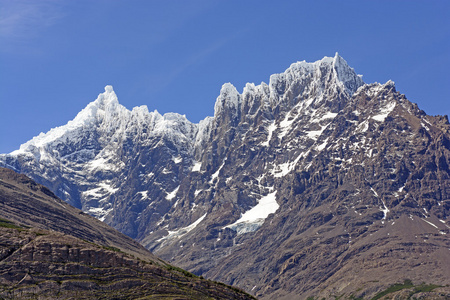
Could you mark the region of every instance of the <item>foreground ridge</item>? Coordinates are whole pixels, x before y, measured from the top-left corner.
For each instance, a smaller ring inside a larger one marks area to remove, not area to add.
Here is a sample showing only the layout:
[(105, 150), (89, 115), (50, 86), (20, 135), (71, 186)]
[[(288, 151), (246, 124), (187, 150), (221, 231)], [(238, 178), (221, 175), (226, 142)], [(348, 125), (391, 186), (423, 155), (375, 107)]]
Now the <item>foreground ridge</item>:
[(17, 174), (10, 170), (0, 168), (0, 204), (2, 208), (0, 212), (0, 298), (5, 299), (132, 299), (144, 297), (155, 299), (175, 298), (182, 299), (255, 299), (235, 288), (200, 278), (188, 272), (170, 265), (157, 258), (137, 243), (95, 219), (70, 206), (54, 196), (48, 189), (35, 183), (25, 176)]

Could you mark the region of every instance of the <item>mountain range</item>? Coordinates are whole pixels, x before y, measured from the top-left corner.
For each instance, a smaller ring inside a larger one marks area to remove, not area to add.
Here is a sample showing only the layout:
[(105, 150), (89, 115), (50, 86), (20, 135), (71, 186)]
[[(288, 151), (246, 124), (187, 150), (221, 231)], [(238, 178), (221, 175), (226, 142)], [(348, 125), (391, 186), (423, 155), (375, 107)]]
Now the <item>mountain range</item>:
[(262, 299), (383, 298), (381, 294), (393, 286), (402, 287), (393, 292), (399, 297), (410, 295), (440, 299), (450, 298), (450, 247), (448, 218), (450, 205), (450, 125), (447, 116), (429, 116), (397, 91), (393, 82), (368, 84), (337, 54), (312, 63), (296, 62), (282, 73), (270, 76), (269, 84), (247, 84), (241, 94), (230, 82), (223, 85), (214, 106), (214, 117), (208, 117), (196, 124), (175, 113), (160, 114), (143, 106), (129, 110), (120, 105), (111, 85), (67, 124), (37, 136), (12, 153), (0, 155), (0, 165), (24, 174), (47, 187), (61, 199), (108, 224), (137, 241), (158, 256), (195, 274), (237, 286)]

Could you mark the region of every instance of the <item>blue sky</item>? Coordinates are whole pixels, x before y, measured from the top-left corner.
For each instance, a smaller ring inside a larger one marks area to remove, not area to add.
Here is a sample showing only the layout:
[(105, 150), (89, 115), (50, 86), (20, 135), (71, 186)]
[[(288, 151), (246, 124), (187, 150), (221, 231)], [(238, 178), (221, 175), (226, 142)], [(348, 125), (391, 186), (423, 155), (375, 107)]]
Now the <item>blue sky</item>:
[(397, 89), (429, 114), (450, 114), (450, 0), (405, 1), (305, 1), (163, 0), (159, 1), (145, 0), (0, 0), (0, 153), (12, 152), (32, 137), (69, 121), (111, 83), (121, 104), (129, 108), (146, 104), (151, 111), (185, 113), (189, 120), (196, 122), (213, 114), (214, 103), (223, 83), (230, 82), (241, 92), (246, 82), (268, 82), (270, 74), (283, 72), (291, 63), (302, 60), (313, 61), (339, 53), (367, 83), (395, 80)]

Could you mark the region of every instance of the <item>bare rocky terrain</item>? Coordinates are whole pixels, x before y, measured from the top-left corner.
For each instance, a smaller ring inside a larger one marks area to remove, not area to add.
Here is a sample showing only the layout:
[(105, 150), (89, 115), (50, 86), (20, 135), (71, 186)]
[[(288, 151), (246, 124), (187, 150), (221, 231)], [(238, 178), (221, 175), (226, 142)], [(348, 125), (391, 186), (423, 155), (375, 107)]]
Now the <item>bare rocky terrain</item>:
[(17, 174), (10, 170), (0, 167), (0, 299), (254, 299), (238, 289), (200, 278), (186, 271), (168, 264), (154, 256), (136, 242), (111, 228), (96, 219), (85, 214), (57, 198), (46, 188), (34, 182), (25, 176)]

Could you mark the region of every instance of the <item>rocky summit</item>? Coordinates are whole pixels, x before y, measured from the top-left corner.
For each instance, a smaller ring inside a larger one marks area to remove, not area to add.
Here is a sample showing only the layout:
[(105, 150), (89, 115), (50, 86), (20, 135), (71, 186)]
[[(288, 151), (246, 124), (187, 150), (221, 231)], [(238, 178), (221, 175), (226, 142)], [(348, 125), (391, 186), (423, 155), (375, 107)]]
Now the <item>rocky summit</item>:
[(224, 84), (214, 106), (214, 115), (194, 124), (175, 112), (163, 115), (144, 106), (128, 110), (121, 105), (110, 86), (67, 124), (37, 136), (12, 153), (0, 155), (1, 165), (29, 176), (69, 203), (96, 217), (136, 240), (159, 256), (198, 275), (235, 285), (262, 299), (378, 299), (394, 297), (419, 297), (433, 299), (447, 299), (450, 295), (450, 227), (448, 220), (450, 205), (450, 125), (447, 116), (429, 116), (397, 91), (393, 82), (366, 84), (341, 56), (337, 54), (312, 63), (303, 61), (292, 64), (285, 72), (271, 76), (268, 84), (247, 84), (241, 93), (230, 83)]

